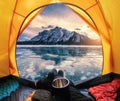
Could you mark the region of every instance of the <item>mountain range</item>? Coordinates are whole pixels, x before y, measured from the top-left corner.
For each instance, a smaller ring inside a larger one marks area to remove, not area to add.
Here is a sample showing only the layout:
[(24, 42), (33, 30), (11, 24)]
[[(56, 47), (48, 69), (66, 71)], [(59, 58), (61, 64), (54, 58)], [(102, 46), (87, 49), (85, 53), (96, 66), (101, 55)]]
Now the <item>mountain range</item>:
[(41, 32), (37, 33), (39, 34), (37, 35), (32, 38), (28, 40), (24, 41), (22, 41), (24, 40), (20, 41), (18, 39), (17, 44), (28, 45), (28, 44), (31, 45), (99, 45), (101, 44), (100, 40), (96, 39), (92, 39), (90, 38), (86, 35), (81, 34), (74, 31), (67, 31), (69, 30), (56, 26), (58, 27), (55, 27), (49, 30), (45, 30)]

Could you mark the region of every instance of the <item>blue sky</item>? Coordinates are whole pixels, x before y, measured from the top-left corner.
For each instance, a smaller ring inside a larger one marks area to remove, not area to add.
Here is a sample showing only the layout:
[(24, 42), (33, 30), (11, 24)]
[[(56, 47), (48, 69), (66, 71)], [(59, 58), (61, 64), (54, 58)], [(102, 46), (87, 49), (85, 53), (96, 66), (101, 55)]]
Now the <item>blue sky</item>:
[[(35, 18), (30, 24), (24, 31), (23, 33), (26, 34), (32, 35), (30, 36), (32, 37), (38, 34), (38, 32), (40, 32), (46, 29), (49, 29), (46, 27), (50, 25), (54, 26), (58, 26), (66, 29), (70, 31), (76, 31), (80, 33), (80, 34), (84, 34), (86, 32), (87, 35), (93, 38), (97, 38), (99, 36), (96, 36), (96, 33), (94, 33), (82, 19), (75, 13), (69, 8), (63, 4), (55, 4), (47, 6), (46, 6), (44, 10), (37, 16)], [(78, 29), (80, 30), (75, 30)]]

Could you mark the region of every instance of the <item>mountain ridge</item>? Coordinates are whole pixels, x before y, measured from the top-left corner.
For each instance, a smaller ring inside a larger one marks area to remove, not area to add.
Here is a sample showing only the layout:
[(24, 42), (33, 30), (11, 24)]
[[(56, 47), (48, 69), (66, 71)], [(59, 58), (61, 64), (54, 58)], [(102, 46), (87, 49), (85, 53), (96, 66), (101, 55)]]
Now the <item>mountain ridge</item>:
[(34, 45), (100, 45), (101, 43), (99, 40), (95, 39), (90, 39), (88, 36), (80, 34), (74, 31), (69, 31), (66, 29), (56, 26), (56, 27), (49, 30), (45, 30), (41, 32), (37, 33), (39, 34), (35, 36), (29, 40), (25, 41), (18, 41), (17, 44), (22, 44), (22, 45), (26, 44), (27, 46), (27, 44)]

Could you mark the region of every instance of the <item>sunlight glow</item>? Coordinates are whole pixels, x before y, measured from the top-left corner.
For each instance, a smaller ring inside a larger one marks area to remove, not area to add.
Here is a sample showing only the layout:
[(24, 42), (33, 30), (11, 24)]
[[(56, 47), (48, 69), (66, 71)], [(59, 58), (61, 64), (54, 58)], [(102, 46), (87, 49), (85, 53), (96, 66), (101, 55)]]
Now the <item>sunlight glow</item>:
[[(51, 29), (47, 26), (52, 26), (53, 28), (57, 26), (64, 28), (70, 31), (75, 31), (81, 34), (84, 34), (90, 37), (90, 38), (97, 39), (100, 37), (85, 23), (87, 22), (85, 22), (75, 13), (70, 9), (64, 5), (60, 5), (56, 4), (56, 5), (54, 5), (46, 7), (39, 15), (35, 17), (28, 27), (25, 29), (23, 33), (31, 35), (31, 37), (35, 36), (36, 35), (40, 32), (44, 30), (48, 30)], [(53, 9), (54, 6), (57, 8), (55, 9)]]

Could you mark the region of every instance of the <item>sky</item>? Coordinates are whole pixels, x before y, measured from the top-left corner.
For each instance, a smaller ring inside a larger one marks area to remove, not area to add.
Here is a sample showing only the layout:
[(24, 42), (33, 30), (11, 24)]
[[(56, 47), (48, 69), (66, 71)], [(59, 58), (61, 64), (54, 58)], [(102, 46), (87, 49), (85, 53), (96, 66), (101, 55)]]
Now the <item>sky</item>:
[(39, 33), (37, 32), (40, 32), (46, 29), (49, 29), (48, 26), (51, 25), (55, 27), (56, 26), (58, 26), (66, 29), (70, 31), (75, 31), (81, 33), (79, 34), (84, 34), (85, 31), (87, 36), (88, 35), (90, 38), (94, 38), (94, 39), (98, 38), (98, 35), (92, 31), (84, 21), (75, 13), (69, 8), (63, 4), (54, 4), (52, 5), (46, 6), (44, 10), (38, 15), (35, 18), (30, 24), (24, 31), (23, 33), (26, 34), (32, 35), (30, 36), (33, 37)]

